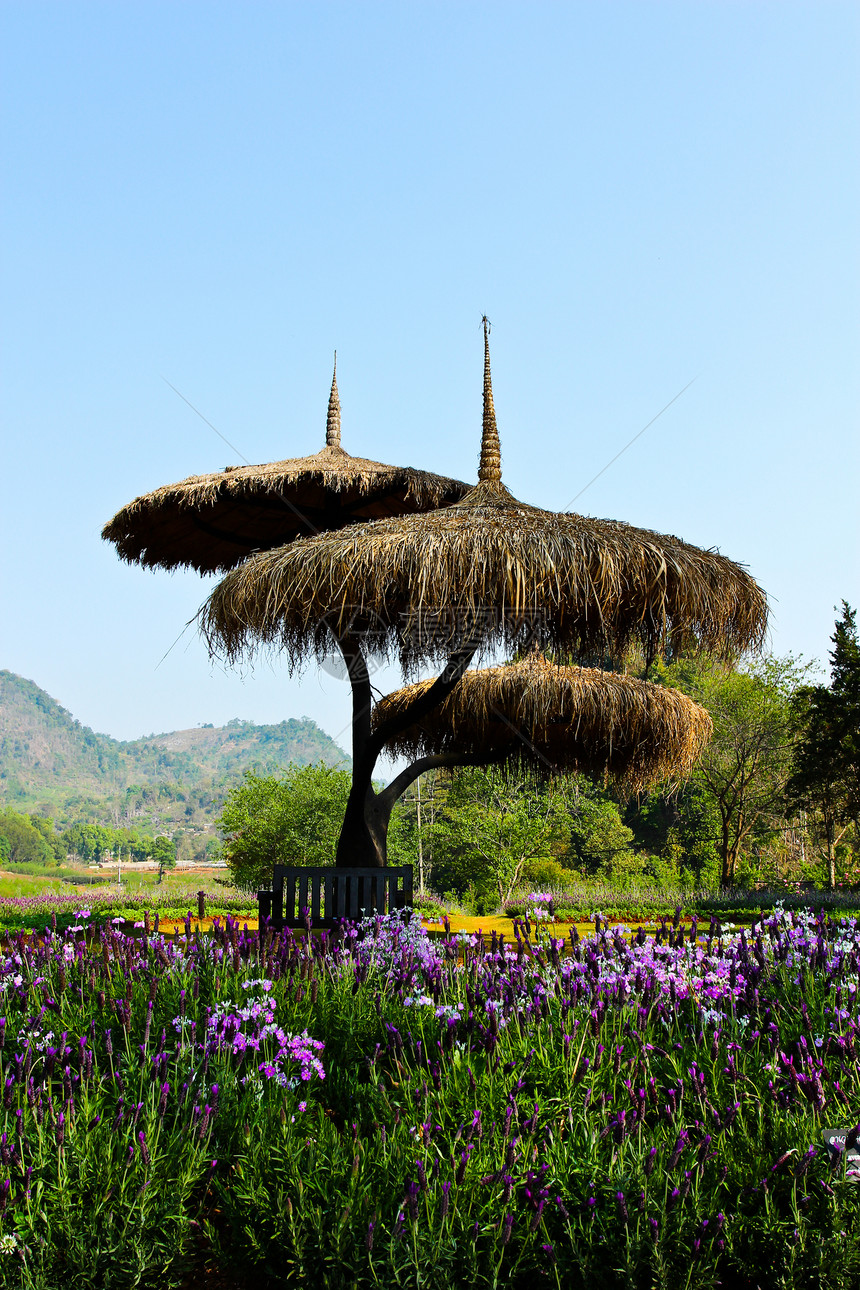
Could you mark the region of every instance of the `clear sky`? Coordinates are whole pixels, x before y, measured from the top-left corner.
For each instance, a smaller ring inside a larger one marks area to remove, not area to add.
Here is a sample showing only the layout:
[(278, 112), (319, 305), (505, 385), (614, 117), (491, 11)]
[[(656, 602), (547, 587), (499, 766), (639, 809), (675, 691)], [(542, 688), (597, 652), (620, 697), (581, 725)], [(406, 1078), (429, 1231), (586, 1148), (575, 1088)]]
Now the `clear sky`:
[(524, 501), (564, 510), (612, 456), (694, 377), (694, 385), (576, 501), (576, 509), (668, 532), (746, 563), (772, 599), (771, 649), (825, 660), (839, 600), (860, 601), (858, 570), (858, 176), (858, 6), (853, 3), (619, 1), (390, 3), (3, 0), (2, 22), (2, 605), (0, 665), (35, 680), (86, 724), (121, 738), (240, 717), (263, 722), (307, 714), (344, 742), (349, 707), (345, 684), (310, 669), (298, 680), (266, 664), (240, 675), (212, 665), (192, 628), (173, 646), (213, 581), (127, 567), (99, 537), (102, 524), (137, 493), (240, 460), (164, 381), (171, 381), (251, 463), (314, 452), (322, 445), (332, 351), (337, 348), (345, 448), (364, 456), (475, 479), (480, 425), (483, 312), (492, 320), (494, 382), (506, 484)]

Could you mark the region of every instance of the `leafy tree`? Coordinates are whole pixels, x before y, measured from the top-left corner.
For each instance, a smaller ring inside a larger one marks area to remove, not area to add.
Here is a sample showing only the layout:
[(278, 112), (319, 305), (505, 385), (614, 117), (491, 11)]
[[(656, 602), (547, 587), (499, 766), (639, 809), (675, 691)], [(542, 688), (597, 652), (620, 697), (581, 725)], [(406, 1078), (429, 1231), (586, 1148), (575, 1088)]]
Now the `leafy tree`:
[(619, 882), (642, 871), (643, 861), (633, 850), (634, 833), (622, 820), (618, 805), (609, 795), (584, 776), (574, 774), (563, 781), (563, 797), (569, 820), (569, 847), (561, 859), (563, 863), (587, 876), (599, 876), (611, 881)]
[(832, 639), (830, 686), (803, 687), (795, 696), (793, 707), (798, 726), (798, 740), (795, 750), (793, 772), (786, 787), (786, 796), (791, 809), (809, 811), (812, 839), (826, 863), (831, 887), (835, 887), (837, 879), (837, 857), (839, 845), (851, 825), (857, 825), (860, 814), (860, 652), (854, 610), (843, 600), (841, 618), (837, 621)]
[(811, 669), (789, 656), (783, 659), (768, 656), (739, 671), (702, 660), (682, 660), (658, 671), (658, 676), (697, 699), (708, 710), (714, 723), (713, 737), (693, 773), (692, 782), (700, 787), (715, 810), (718, 823), (717, 848), (720, 860), (720, 882), (727, 887), (736, 883), (741, 853), (756, 837), (773, 830), (775, 817), (781, 816), (785, 787), (791, 770), (793, 743), (792, 699)]
[(87, 864), (100, 862), (103, 856), (111, 852), (113, 841), (113, 830), (105, 826), (94, 824), (75, 824), (62, 833), (61, 842), (67, 855), (75, 856)]
[(10, 810), (0, 812), (0, 834), (6, 841), (7, 863), (14, 864), (30, 863), (49, 864), (53, 859), (53, 850), (42, 832), (27, 815)]
[(11, 851), (11, 846), (9, 841), (5, 834), (0, 831), (0, 865), (4, 866), (9, 863)]
[(569, 829), (565, 801), (558, 790), (511, 782), (495, 771), (469, 768), (458, 771), (452, 776), (446, 802), (435, 822), (433, 884), (436, 889), (464, 890), (473, 882), (479, 895), (485, 897), (491, 892), (503, 904), (522, 877), (526, 863), (553, 858), (567, 843)]
[(247, 771), (243, 782), (229, 794), (218, 820), (224, 839), (222, 853), (236, 885), (242, 890), (252, 891), (271, 881), (274, 863), (319, 866), (334, 863), (335, 850), (350, 788), (350, 773), (321, 764), (301, 768), (292, 765), (283, 776), (261, 776)]
[(633, 831), (635, 844), (651, 854), (645, 868), (651, 876), (697, 887), (714, 885), (719, 882), (721, 867), (717, 844), (720, 833), (720, 818), (713, 799), (700, 782), (691, 782), (673, 788), (653, 791), (629, 802), (623, 815), (624, 821)]
[(42, 836), (50, 849), (51, 859), (54, 863), (61, 863), (65, 858), (65, 851), (62, 844), (61, 836), (56, 831), (53, 820), (39, 814), (31, 814), (29, 818), (34, 828), (36, 828)]
[(177, 861), (177, 847), (175, 842), (169, 837), (162, 835), (155, 839), (152, 849), (153, 858), (157, 861), (159, 867), (158, 874), (158, 883), (162, 883), (165, 871), (175, 869)]

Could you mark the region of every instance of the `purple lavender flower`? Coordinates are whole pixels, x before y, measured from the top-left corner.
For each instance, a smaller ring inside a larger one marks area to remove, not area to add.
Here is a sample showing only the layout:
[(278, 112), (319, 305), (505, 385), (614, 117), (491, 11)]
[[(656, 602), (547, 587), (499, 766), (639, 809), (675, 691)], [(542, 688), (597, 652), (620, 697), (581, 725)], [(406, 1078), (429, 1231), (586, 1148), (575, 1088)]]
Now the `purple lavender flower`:
[(142, 1129), (137, 1135), (144, 1167), (148, 1169), (151, 1163), (150, 1154), (147, 1145), (144, 1132)]

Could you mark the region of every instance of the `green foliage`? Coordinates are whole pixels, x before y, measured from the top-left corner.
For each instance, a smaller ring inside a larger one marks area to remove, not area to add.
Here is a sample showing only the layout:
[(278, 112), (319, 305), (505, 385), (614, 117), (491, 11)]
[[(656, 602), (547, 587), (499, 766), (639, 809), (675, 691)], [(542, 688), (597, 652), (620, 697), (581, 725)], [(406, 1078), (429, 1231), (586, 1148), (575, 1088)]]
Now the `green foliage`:
[(311, 767), (290, 767), (283, 776), (261, 776), (247, 771), (243, 782), (230, 793), (219, 818), (219, 824), (224, 836), (223, 854), (234, 882), (240, 890), (253, 891), (271, 882), (274, 863), (315, 866), (332, 864), (350, 787), (350, 774), (321, 764)]
[(538, 890), (562, 886), (569, 877), (569, 871), (555, 859), (549, 858), (535, 858), (524, 863), (521, 876), (522, 883)]
[(176, 868), (177, 859), (177, 849), (176, 844), (173, 840), (162, 835), (155, 839), (152, 851), (153, 857), (158, 864), (158, 875), (159, 883), (163, 880), (165, 871)]
[(64, 831), (62, 838), (67, 854), (74, 857), (87, 864), (100, 862), (105, 855), (111, 852), (113, 840), (112, 831), (107, 827), (90, 824), (77, 824)]
[(685, 659), (658, 669), (657, 678), (680, 689), (704, 705), (715, 723), (713, 737), (691, 777), (717, 814), (719, 824), (717, 846), (721, 867), (720, 880), (723, 886), (737, 882), (742, 854), (754, 841), (767, 841), (780, 826), (785, 786), (790, 772), (794, 733), (791, 702), (811, 669), (789, 656), (783, 659), (767, 657), (736, 670), (702, 659)]
[(0, 811), (0, 834), (5, 840), (6, 863), (12, 864), (33, 863), (47, 865), (54, 859), (54, 851), (42, 828), (38, 827), (30, 817), (13, 810)]
[(511, 783), (496, 771), (467, 768), (453, 774), (445, 803), (434, 823), (433, 883), (436, 890), (466, 890), (471, 883), (484, 913), (489, 904), (502, 903), (521, 879), (525, 863), (549, 859), (568, 842), (568, 822), (563, 797), (557, 791), (524, 783)]
[(598, 876), (614, 882), (624, 883), (643, 872), (644, 859), (636, 854), (632, 847), (634, 836), (632, 831), (622, 820), (618, 805), (608, 794), (583, 776), (572, 776), (562, 781), (564, 799), (569, 818), (569, 844), (567, 852), (561, 858), (563, 863), (587, 876)]
[(798, 737), (792, 774), (785, 792), (791, 808), (809, 813), (809, 825), (813, 842), (826, 864), (830, 885), (836, 886), (838, 858), (843, 864), (852, 850), (844, 843), (842, 857), (837, 856), (839, 846), (851, 826), (857, 831), (860, 815), (860, 652), (854, 611), (843, 601), (841, 618), (837, 623), (832, 639), (834, 647), (831, 656), (831, 684), (803, 688), (794, 697), (793, 710), (797, 721)]
[(692, 782), (667, 790), (656, 790), (628, 803), (623, 815), (624, 821), (633, 831), (635, 844), (650, 853), (644, 869), (648, 875), (670, 884), (675, 882), (696, 887), (709, 887), (718, 884), (720, 876), (718, 844), (720, 833), (719, 814), (715, 803), (700, 782)]

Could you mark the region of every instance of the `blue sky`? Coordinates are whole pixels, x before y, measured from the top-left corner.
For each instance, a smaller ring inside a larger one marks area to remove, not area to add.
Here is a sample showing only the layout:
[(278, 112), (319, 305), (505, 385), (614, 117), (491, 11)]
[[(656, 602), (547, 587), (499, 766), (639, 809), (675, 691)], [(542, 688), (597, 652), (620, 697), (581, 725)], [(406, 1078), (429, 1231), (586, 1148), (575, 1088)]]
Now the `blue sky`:
[(263, 722), (307, 714), (343, 740), (349, 709), (344, 685), (311, 669), (298, 680), (265, 663), (240, 675), (212, 665), (192, 629), (170, 648), (213, 584), (194, 575), (145, 572), (123, 565), (99, 536), (102, 524), (134, 495), (238, 460), (167, 385), (170, 380), (252, 463), (313, 452), (322, 445), (332, 352), (337, 347), (345, 448), (366, 456), (475, 479), (480, 421), (482, 313), (489, 314), (505, 483), (523, 500), (561, 509), (692, 378), (695, 384), (579, 498), (576, 509), (672, 533), (745, 562), (772, 598), (772, 650), (825, 659), (839, 599), (858, 605), (858, 7), (852, 3), (617, 3), (195, 3), (60, 3), (6, 0), (2, 7), (2, 407), (4, 427), (0, 665), (36, 680), (86, 724), (123, 738), (237, 716)]

